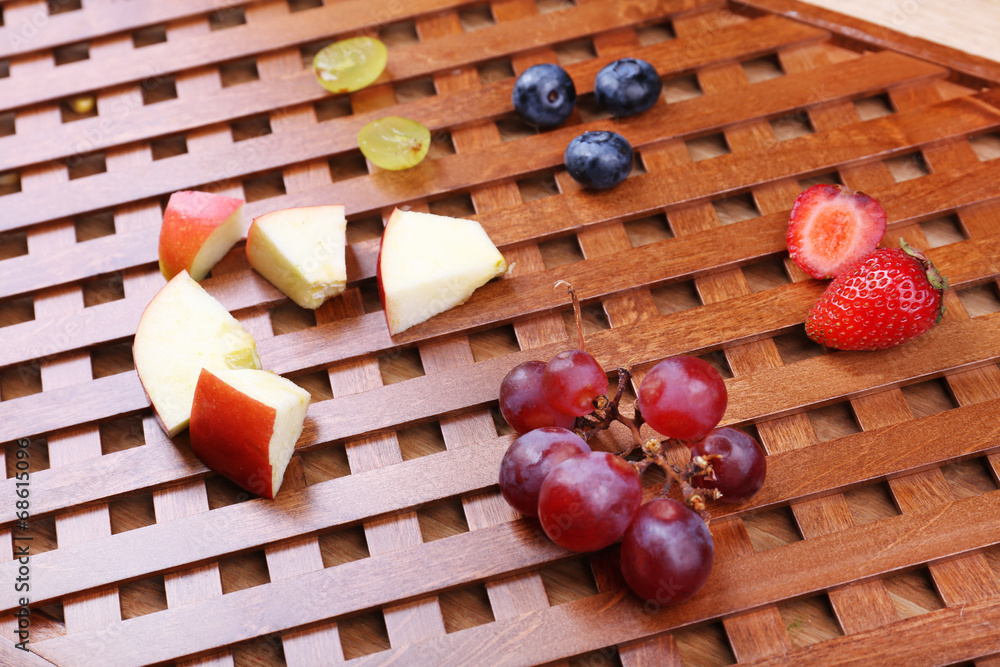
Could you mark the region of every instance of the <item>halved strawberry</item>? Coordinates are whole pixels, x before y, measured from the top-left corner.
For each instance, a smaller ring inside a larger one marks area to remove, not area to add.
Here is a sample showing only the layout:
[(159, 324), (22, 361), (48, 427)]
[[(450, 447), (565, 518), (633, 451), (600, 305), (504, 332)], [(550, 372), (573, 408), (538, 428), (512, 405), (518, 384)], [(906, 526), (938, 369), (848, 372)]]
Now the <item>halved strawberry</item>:
[(886, 229), (886, 213), (877, 200), (866, 194), (839, 185), (821, 184), (810, 187), (800, 194), (792, 207), (786, 241), (791, 258), (801, 269), (813, 277), (823, 279), (836, 277), (848, 266), (858, 261), (876, 248)]
[(913, 249), (900, 239), (901, 248), (882, 248), (874, 251), (836, 277), (810, 311), (805, 324), (806, 332), (811, 339), (825, 346), (845, 350), (868, 350), (889, 348), (905, 342), (927, 331), (939, 321), (944, 311), (942, 293), (947, 287), (947, 279), (939, 273), (922, 252)]

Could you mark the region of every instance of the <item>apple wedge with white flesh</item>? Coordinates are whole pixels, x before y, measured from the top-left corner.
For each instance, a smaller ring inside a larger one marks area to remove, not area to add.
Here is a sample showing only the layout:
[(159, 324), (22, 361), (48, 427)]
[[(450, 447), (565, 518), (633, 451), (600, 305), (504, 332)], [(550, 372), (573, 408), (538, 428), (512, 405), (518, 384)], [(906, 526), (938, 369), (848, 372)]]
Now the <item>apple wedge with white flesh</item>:
[(477, 221), (396, 209), (389, 218), (383, 233), (377, 267), (377, 282), (390, 334), (394, 335), (468, 300), (474, 291), (492, 279), (504, 274), (507, 269), (506, 261)]
[(165, 209), (159, 239), (159, 267), (165, 278), (169, 280), (182, 271), (187, 271), (194, 280), (201, 281), (219, 260), (243, 237), (243, 200), (216, 194), (196, 191), (179, 191), (172, 194)]
[(284, 209), (265, 214), (255, 218), (247, 234), (246, 253), (250, 266), (302, 308), (316, 309), (327, 299), (344, 291), (346, 284), (346, 220), (342, 204)]
[(172, 437), (187, 427), (196, 385), (202, 368), (217, 370), (243, 368), (260, 369), (261, 365), (253, 338), (227, 310), (183, 270), (170, 281), (153, 297), (141, 316), (134, 339), (133, 356), (137, 373), (164, 430)]
[(285, 471), (301, 433), (311, 394), (288, 379), (269, 371), (248, 369), (210, 371), (203, 368), (196, 386), (190, 424), (190, 439), (193, 452), (205, 465), (252, 493), (272, 500), (280, 488)]

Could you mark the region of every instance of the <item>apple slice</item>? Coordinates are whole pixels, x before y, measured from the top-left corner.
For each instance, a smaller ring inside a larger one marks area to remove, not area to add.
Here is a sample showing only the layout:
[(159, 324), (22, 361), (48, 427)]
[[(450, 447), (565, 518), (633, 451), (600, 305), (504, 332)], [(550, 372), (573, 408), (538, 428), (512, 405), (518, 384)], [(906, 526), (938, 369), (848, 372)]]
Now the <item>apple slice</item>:
[(248, 260), (251, 266), (298, 305), (308, 309), (318, 308), (325, 300), (344, 291), (346, 284), (346, 220), (342, 204), (278, 210), (255, 218), (248, 232), (246, 250)]
[(213, 370), (261, 367), (253, 338), (228, 311), (183, 270), (158, 292), (146, 307), (139, 321), (133, 344), (133, 358), (138, 375), (164, 430), (172, 437), (187, 427), (196, 385), (202, 368)]
[(159, 238), (159, 267), (167, 281), (185, 269), (194, 280), (202, 280), (215, 264), (233, 247), (243, 234), (242, 214), (244, 201), (221, 195), (196, 191), (180, 191), (172, 193), (165, 210)]
[(377, 267), (377, 282), (390, 334), (395, 335), (435, 315), (465, 302), (477, 288), (507, 271), (507, 263), (477, 221), (396, 209), (389, 218), (383, 233)]
[(303, 425), (311, 395), (291, 381), (270, 371), (246, 369), (213, 371), (202, 369), (195, 391), (190, 423), (190, 439), (193, 452), (205, 465), (252, 493), (272, 500), (280, 488), (286, 468), (303, 429)]

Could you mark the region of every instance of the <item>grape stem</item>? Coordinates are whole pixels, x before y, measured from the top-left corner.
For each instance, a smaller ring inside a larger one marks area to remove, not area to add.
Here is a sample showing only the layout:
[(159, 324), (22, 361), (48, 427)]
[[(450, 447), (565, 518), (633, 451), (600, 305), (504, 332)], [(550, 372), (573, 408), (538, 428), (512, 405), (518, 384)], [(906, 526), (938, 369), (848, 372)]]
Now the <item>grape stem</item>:
[[(578, 418), (576, 429), (578, 434), (587, 441), (597, 433), (610, 427), (613, 422), (617, 421), (629, 428), (637, 444), (642, 440), (638, 429), (643, 422), (637, 408), (636, 418), (630, 418), (620, 412), (619, 408), (625, 387), (630, 381), (632, 376), (629, 368), (619, 367), (618, 372), (618, 385), (615, 396), (609, 400), (604, 394), (594, 399), (595, 409), (592, 413)], [(634, 446), (618, 454), (624, 456), (634, 450)]]
[[(610, 399), (605, 395), (598, 396), (593, 400), (594, 409), (591, 413), (577, 418), (574, 431), (587, 442), (599, 432), (608, 429), (615, 420), (627, 427), (632, 435), (634, 443), (616, 455), (626, 457), (640, 447), (644, 455), (643, 460), (629, 462), (640, 477), (650, 465), (655, 464), (665, 472), (666, 480), (659, 495), (666, 498), (675, 483), (679, 486), (685, 503), (699, 514), (707, 522), (710, 517), (706, 509), (705, 499), (719, 499), (722, 493), (715, 489), (700, 489), (693, 486), (690, 481), (697, 476), (715, 479), (710, 461), (718, 455), (693, 457), (684, 468), (672, 464), (666, 456), (666, 449), (681, 445), (688, 447), (691, 443), (673, 439), (662, 441), (655, 438), (643, 440), (639, 429), (645, 422), (636, 402), (633, 417), (622, 414), (619, 407), (626, 385), (631, 382), (632, 374), (629, 367), (618, 367), (618, 386), (614, 397)], [(584, 351), (584, 340), (581, 308), (579, 299), (572, 285), (563, 279), (555, 282), (555, 288), (564, 285), (571, 298), (577, 331), (579, 349)]]
[[(690, 482), (696, 476), (705, 476), (711, 478), (712, 472), (710, 458), (720, 458), (715, 455), (708, 457), (693, 457), (684, 469), (671, 463), (666, 459), (662, 444), (658, 440), (652, 439), (643, 444), (643, 450), (646, 455), (648, 463), (657, 465), (665, 472), (667, 479), (659, 493), (659, 497), (667, 497), (674, 483), (678, 485), (685, 503), (699, 514), (707, 522), (710, 517), (705, 504), (706, 499), (717, 500), (723, 495), (716, 489), (708, 489), (696, 488)], [(675, 443), (680, 441), (667, 441)], [(656, 443), (655, 447), (650, 443)]]
[(565, 285), (572, 301), (573, 308), (578, 340), (578, 349), (585, 351), (584, 342), (584, 338), (582, 320), (582, 312), (580, 302), (575, 290), (571, 284), (564, 280), (560, 280), (555, 283), (555, 286)]

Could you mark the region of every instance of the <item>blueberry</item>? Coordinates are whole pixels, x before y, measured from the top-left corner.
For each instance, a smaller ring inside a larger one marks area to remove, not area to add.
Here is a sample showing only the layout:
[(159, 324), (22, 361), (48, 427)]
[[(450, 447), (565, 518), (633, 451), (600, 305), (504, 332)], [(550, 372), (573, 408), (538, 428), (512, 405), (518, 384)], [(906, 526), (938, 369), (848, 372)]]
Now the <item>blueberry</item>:
[(600, 70), (595, 79), (595, 97), (599, 105), (616, 116), (627, 116), (637, 114), (646, 110), (653, 106), (659, 97), (662, 89), (662, 82), (654, 67), (644, 60), (632, 58), (624, 58), (611, 63)]
[(518, 78), (513, 88), (512, 97), (513, 106), (527, 123), (542, 128), (554, 127), (564, 122), (571, 114), (575, 105), (576, 97), (575, 86), (566, 71), (558, 65), (546, 63), (532, 66), (525, 70)]
[(608, 131), (592, 131), (577, 136), (568, 145), (564, 155), (565, 165), (570, 175), (583, 186), (596, 189), (605, 189), (613, 187), (623, 181), (631, 171), (633, 159), (633, 150), (628, 141), (620, 134)]

